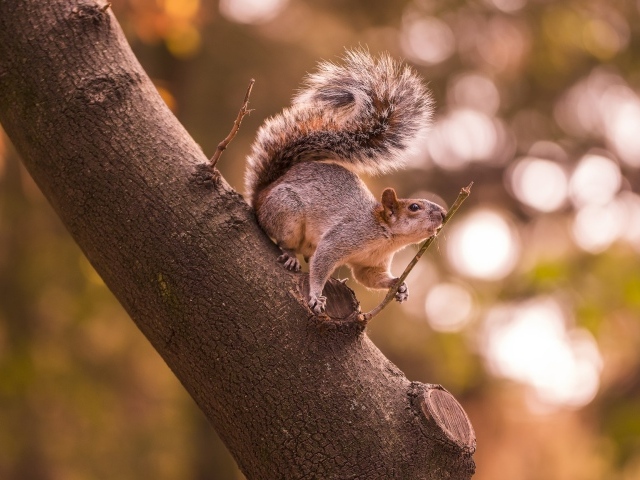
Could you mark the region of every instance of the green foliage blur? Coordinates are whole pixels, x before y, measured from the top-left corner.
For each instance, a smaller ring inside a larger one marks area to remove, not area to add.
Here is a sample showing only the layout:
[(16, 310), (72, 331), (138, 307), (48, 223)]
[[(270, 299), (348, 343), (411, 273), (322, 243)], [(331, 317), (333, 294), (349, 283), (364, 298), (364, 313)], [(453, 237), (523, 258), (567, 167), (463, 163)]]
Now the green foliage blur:
[[(375, 195), (391, 185), (403, 196), (425, 195), (450, 206), (461, 187), (475, 181), (471, 196), (409, 277), (410, 301), (391, 305), (367, 328), (376, 345), (413, 380), (442, 384), (458, 398), (471, 418), (477, 437), (477, 480), (630, 480), (640, 478), (640, 72), (640, 1), (471, 0), (467, 1), (405, 0), (316, 1), (306, 0), (113, 0), (113, 10), (142, 64), (173, 111), (208, 156), (229, 131), (250, 78), (256, 79), (250, 105), (253, 110), (218, 165), (232, 187), (243, 191), (244, 158), (262, 121), (287, 106), (302, 77), (321, 59), (338, 60), (345, 48), (365, 46), (373, 53), (386, 51), (412, 64), (432, 89), (436, 106), (432, 132), (406, 170), (383, 178), (366, 179)], [(75, 245), (23, 167), (6, 137), (0, 137), (0, 479), (244, 479), (210, 426), (173, 375), (130, 320)], [(366, 312), (375, 306), (385, 293), (368, 291), (350, 282)], [(416, 251), (413, 247), (398, 254), (392, 270), (398, 275)], [(344, 268), (335, 277), (349, 276)]]

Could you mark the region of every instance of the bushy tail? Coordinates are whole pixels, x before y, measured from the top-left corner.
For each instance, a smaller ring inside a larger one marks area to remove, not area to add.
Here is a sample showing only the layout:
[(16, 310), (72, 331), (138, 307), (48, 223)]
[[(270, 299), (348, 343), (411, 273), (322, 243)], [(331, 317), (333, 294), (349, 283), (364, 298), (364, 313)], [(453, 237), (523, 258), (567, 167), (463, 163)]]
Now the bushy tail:
[(248, 159), (248, 167), (245, 180), (248, 194), (254, 205), (258, 193), (281, 176), (295, 164), (308, 161), (329, 160), (342, 164), (353, 171), (374, 174), (382, 173), (401, 167), (406, 153), (429, 125), (432, 112), (430, 95), (419, 77), (412, 69), (395, 61), (386, 54), (374, 59), (368, 52), (359, 50), (346, 53), (342, 66), (327, 62), (320, 64), (317, 72), (308, 76), (302, 88), (294, 98), (291, 106), (278, 115), (267, 120), (259, 130)]

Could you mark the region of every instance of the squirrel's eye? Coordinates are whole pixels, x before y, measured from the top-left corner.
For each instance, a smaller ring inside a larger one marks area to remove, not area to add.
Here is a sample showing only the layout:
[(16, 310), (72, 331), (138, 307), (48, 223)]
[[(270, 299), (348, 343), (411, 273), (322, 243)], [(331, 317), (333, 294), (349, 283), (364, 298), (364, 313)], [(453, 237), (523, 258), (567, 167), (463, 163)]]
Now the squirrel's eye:
[(412, 203), (414, 204), (410, 204), (408, 208), (409, 208), (409, 210), (413, 212), (418, 212), (416, 211), (420, 210), (420, 206), (416, 203)]

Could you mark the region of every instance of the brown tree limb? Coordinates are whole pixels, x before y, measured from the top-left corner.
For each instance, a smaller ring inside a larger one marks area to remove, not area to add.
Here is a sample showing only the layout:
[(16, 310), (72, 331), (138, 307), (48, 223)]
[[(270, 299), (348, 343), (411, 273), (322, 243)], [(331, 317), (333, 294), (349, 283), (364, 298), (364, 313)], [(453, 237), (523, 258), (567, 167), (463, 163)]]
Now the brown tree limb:
[(437, 236), (466, 199), (470, 194), (473, 181), (467, 187), (463, 187), (459, 193), (454, 203), (447, 213), (438, 232), (423, 243), (414, 257), (405, 269), (393, 287), (390, 288), (385, 297), (380, 304), (370, 311), (362, 315), (362, 321), (366, 323), (386, 307), (390, 301), (394, 299), (397, 293), (399, 288), (406, 279), (421, 257), (435, 240)]
[(330, 281), (331, 323), (310, 315), (303, 296), (305, 276), (284, 271), (276, 262), (277, 249), (258, 227), (251, 209), (220, 175), (211, 171), (207, 158), (168, 109), (132, 53), (111, 10), (91, 0), (0, 0), (0, 120), (30, 173), (94, 267), (206, 415), (248, 479), (343, 478), (469, 479), (473, 473), (475, 438), (465, 413), (453, 397), (440, 387), (410, 382), (370, 341), (357, 319), (357, 303), (346, 287)]
[(249, 113), (248, 105), (249, 99), (255, 80), (251, 79), (245, 95), (243, 103), (239, 111), (233, 126), (230, 132), (224, 140), (219, 143), (214, 154), (209, 161), (210, 167), (213, 170), (223, 152), (235, 137), (241, 125), (241, 123), (245, 115)]

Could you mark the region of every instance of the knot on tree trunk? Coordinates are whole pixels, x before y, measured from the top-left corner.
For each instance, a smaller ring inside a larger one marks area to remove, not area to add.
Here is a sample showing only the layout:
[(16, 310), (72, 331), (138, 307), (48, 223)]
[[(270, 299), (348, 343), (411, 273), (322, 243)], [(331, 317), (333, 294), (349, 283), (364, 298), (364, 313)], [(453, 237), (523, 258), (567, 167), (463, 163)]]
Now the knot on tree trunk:
[(101, 27), (108, 30), (111, 25), (111, 17), (108, 12), (111, 5), (109, 2), (105, 2), (88, 1), (79, 4), (70, 11), (74, 14), (71, 18), (76, 18), (80, 24), (84, 24), (86, 30), (95, 30), (95, 27)]

